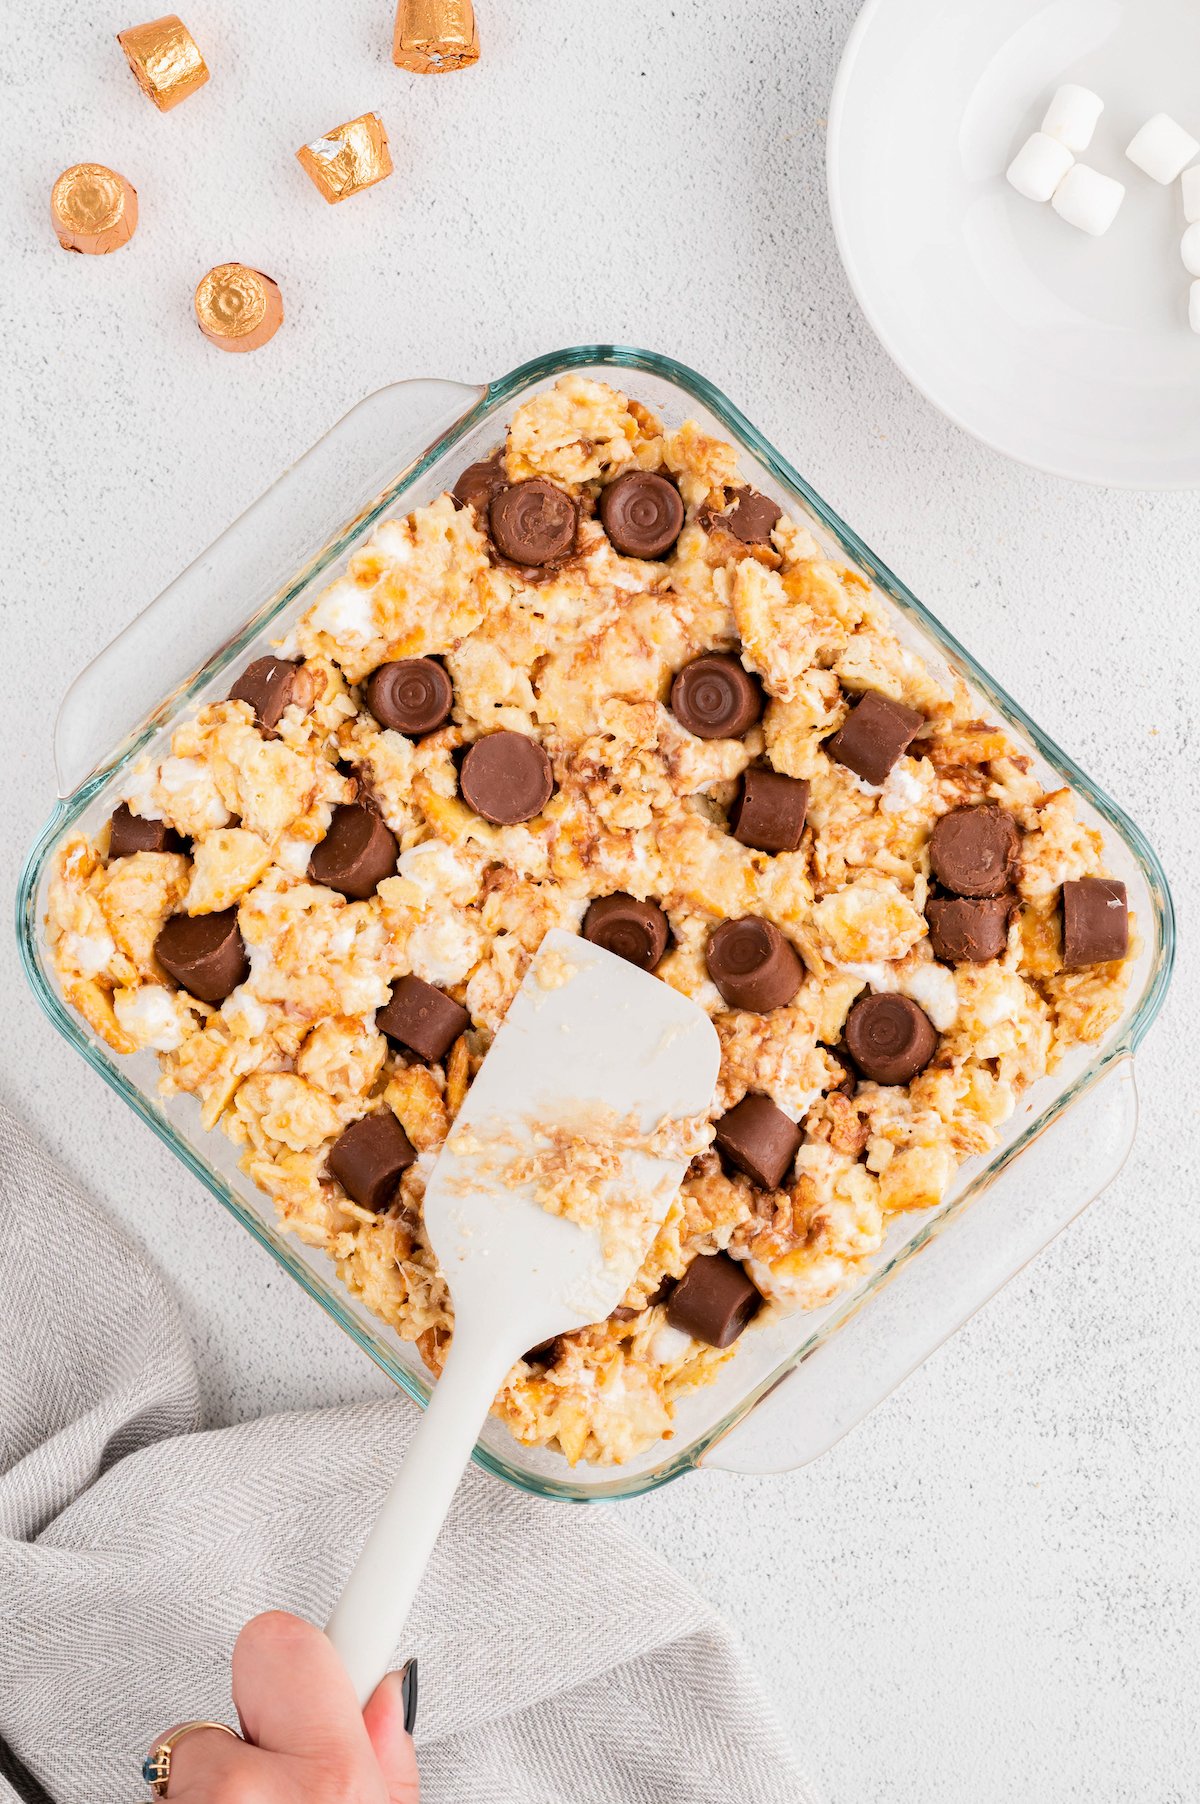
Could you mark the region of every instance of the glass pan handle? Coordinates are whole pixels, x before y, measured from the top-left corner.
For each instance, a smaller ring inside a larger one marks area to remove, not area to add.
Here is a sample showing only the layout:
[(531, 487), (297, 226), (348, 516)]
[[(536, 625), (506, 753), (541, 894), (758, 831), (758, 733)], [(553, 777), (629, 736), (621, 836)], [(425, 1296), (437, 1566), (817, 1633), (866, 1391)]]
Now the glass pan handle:
[(700, 1463), (706, 1468), (755, 1473), (781, 1472), (805, 1464), (835, 1444), (1042, 1249), (1118, 1175), (1132, 1144), (1138, 1114), (1132, 1057), (1122, 1055), (976, 1199), (954, 1217), (881, 1290), (706, 1452)]
[(416, 379), (393, 384), (364, 398), (300, 458), (76, 677), (60, 706), (54, 734), (54, 755), (60, 795), (67, 796), (103, 765), (111, 765), (146, 723), (146, 697), (162, 698), (151, 719), (162, 718), (182, 688), (228, 644), (249, 634), (286, 592), (292, 594), (351, 523), (371, 510), (481, 399), (486, 389), (447, 381)]

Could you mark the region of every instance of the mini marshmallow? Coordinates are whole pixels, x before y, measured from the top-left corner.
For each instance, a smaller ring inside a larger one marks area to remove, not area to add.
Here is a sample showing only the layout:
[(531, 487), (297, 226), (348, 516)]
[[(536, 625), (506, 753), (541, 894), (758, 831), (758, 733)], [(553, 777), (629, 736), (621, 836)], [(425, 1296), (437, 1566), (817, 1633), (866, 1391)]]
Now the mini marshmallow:
[(1185, 267), (1192, 276), (1200, 278), (1200, 222), (1189, 225), (1181, 240), (1181, 256)]
[(1042, 132), (1036, 132), (1028, 138), (1006, 172), (1006, 179), (1024, 197), (1036, 202), (1048, 202), (1074, 162), (1073, 156), (1063, 143)]
[(1153, 179), (1165, 186), (1173, 182), (1200, 152), (1200, 144), (1167, 114), (1161, 113), (1152, 117), (1135, 135), (1126, 150), (1127, 157)]
[(1181, 179), (1183, 205), (1186, 219), (1190, 224), (1200, 220), (1200, 164), (1184, 170)]
[(1189, 293), (1189, 321), (1192, 331), (1200, 335), (1200, 279), (1191, 283)]
[(1110, 227), (1122, 203), (1125, 193), (1124, 185), (1084, 164), (1076, 163), (1067, 173), (1054, 193), (1052, 204), (1055, 211), (1070, 224), (1093, 236), (1103, 235)]
[(1042, 132), (1060, 141), (1073, 153), (1078, 154), (1089, 146), (1104, 105), (1100, 97), (1093, 92), (1076, 84), (1065, 84), (1055, 92), (1042, 124)]

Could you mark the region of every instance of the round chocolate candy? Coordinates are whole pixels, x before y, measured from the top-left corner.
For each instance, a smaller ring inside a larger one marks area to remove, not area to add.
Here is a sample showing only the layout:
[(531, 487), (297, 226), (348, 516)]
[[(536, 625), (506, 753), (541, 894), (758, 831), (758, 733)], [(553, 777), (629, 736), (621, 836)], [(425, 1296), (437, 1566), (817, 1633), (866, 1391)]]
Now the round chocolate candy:
[(1062, 887), (1062, 907), (1063, 927), (1062, 952), (1064, 968), (1072, 970), (1125, 958), (1128, 954), (1129, 923), (1126, 885), (1118, 880), (1101, 877), (1086, 877), (1065, 882)]
[(776, 926), (761, 917), (747, 916), (721, 923), (711, 932), (706, 951), (707, 972), (725, 1000), (732, 1008), (761, 1013), (789, 1004), (799, 989), (803, 978), (803, 965), (796, 951)]
[(802, 1129), (767, 1096), (751, 1093), (716, 1122), (714, 1143), (727, 1160), (756, 1184), (768, 1190), (778, 1189), (789, 1172), (803, 1137)]
[(538, 742), (518, 732), (504, 730), (486, 735), (470, 747), (461, 764), (459, 779), (461, 794), (471, 808), (483, 818), (495, 825), (517, 824), (533, 818), (545, 807), (553, 792), (553, 774), (549, 757)]
[(929, 849), (932, 873), (943, 887), (959, 895), (970, 897), (995, 897), (1008, 887), (1016, 869), (1020, 844), (1017, 823), (1010, 813), (993, 803), (957, 808), (937, 821), (931, 837)]
[(301, 679), (302, 666), (297, 662), (266, 656), (252, 662), (242, 673), (229, 692), (229, 699), (247, 702), (253, 709), (259, 726), (269, 731), (275, 729), (284, 713), (305, 686)]
[(384, 821), (374, 810), (361, 802), (336, 806), (327, 834), (314, 850), (309, 861), (308, 874), (312, 881), (334, 889), (349, 899), (362, 900), (372, 895), (381, 881), (395, 873), (398, 856), (397, 842)]
[(417, 1155), (402, 1126), (390, 1109), (385, 1108), (351, 1123), (335, 1141), (328, 1158), (328, 1171), (360, 1207), (379, 1213), (388, 1208), (404, 1170), (415, 1162)]
[(661, 908), (656, 903), (620, 892), (595, 900), (589, 906), (582, 924), (582, 933), (585, 938), (646, 971), (652, 971), (663, 956), (669, 936), (668, 922)]
[(220, 1003), (247, 978), (251, 966), (239, 927), (236, 906), (223, 911), (195, 916), (177, 914), (168, 919), (156, 939), (154, 953), (160, 965), (186, 992), (202, 1001), (214, 1004)]
[(544, 478), (533, 478), (505, 487), (492, 497), (489, 508), (490, 536), (503, 556), (520, 565), (540, 567), (567, 555), (574, 548), (578, 519), (576, 503), (567, 495)]
[(501, 449), (486, 460), (474, 463), (463, 470), (451, 490), (452, 498), (461, 507), (470, 507), (485, 520), (492, 498), (508, 485), (504, 469), (504, 454)]
[(733, 837), (744, 845), (773, 853), (798, 850), (805, 821), (810, 787), (808, 781), (793, 778), (766, 768), (755, 767), (745, 770), (738, 799), (730, 817)]
[(746, 544), (769, 542), (772, 530), (782, 515), (782, 509), (769, 498), (749, 487), (743, 487), (733, 491), (732, 504), (728, 512), (708, 516), (708, 525), (721, 527)]
[(121, 803), (111, 817), (108, 857), (110, 861), (144, 851), (182, 853), (186, 848), (186, 841), (161, 818), (148, 818), (135, 814), (126, 803)]
[(928, 1065), (936, 1049), (938, 1036), (927, 1015), (911, 998), (893, 993), (871, 993), (857, 1000), (848, 1014), (845, 1027), (846, 1044), (852, 1059), (863, 1077), (882, 1085), (906, 1084)]
[(741, 737), (761, 716), (764, 704), (760, 685), (735, 656), (721, 653), (701, 654), (682, 668), (675, 677), (670, 691), (670, 707), (681, 725), (701, 740)]
[(434, 659), (424, 657), (398, 660), (379, 666), (366, 680), (365, 698), (368, 709), (381, 726), (418, 739), (440, 728), (450, 716), (453, 700), (453, 685), (443, 666)]
[(925, 909), (932, 949), (936, 958), (947, 963), (984, 963), (1001, 956), (1006, 948), (1009, 922), (1017, 900), (1009, 893), (997, 897), (971, 898), (929, 896)]
[(725, 1348), (735, 1341), (758, 1311), (763, 1299), (741, 1265), (723, 1252), (696, 1257), (670, 1296), (666, 1310), (668, 1324), (711, 1346)]
[(387, 1003), (376, 1012), (376, 1025), (389, 1039), (406, 1047), (428, 1062), (440, 1062), (458, 1037), (470, 1026), (470, 1016), (467, 1010), (442, 990), (412, 973), (396, 980)]
[(657, 473), (638, 470), (622, 474), (602, 492), (599, 505), (601, 523), (612, 545), (621, 555), (650, 560), (664, 558), (676, 542), (684, 522), (684, 505), (675, 485)]

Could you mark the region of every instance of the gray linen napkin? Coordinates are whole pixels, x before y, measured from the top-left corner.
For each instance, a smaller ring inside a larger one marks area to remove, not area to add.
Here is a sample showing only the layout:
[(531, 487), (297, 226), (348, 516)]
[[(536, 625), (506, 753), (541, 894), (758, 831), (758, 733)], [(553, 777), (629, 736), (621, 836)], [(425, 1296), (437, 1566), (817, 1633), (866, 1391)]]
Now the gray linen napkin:
[[(139, 1795), (138, 1760), (157, 1732), (182, 1717), (231, 1719), (227, 1661), (240, 1624), (265, 1607), (285, 1607), (322, 1622), (407, 1445), (417, 1413), (403, 1400), (293, 1415), (201, 1432), (193, 1361), (172, 1299), (154, 1272), (0, 1108), (0, 1738), (59, 1804), (133, 1800)], [(729, 1631), (671, 1570), (592, 1512), (529, 1500), (473, 1469), (467, 1477), (422, 1588), (402, 1654), (420, 1656), (421, 1702), (417, 1733), (425, 1804), (809, 1804), (812, 1796)], [(0, 1766), (0, 1801), (18, 1797)]]

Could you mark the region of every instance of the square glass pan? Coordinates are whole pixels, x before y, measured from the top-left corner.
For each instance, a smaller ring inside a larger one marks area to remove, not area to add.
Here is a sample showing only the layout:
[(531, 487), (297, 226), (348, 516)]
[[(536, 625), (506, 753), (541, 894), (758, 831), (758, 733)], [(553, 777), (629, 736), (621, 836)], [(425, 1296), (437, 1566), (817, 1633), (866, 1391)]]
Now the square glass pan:
[[(748, 1332), (714, 1385), (683, 1400), (673, 1436), (621, 1467), (569, 1467), (559, 1455), (522, 1447), (490, 1421), (475, 1451), (480, 1465), (523, 1489), (566, 1499), (599, 1501), (643, 1493), (702, 1463), (737, 1470), (781, 1470), (814, 1457), (854, 1424), (1049, 1240), (1116, 1174), (1131, 1142), (1137, 1113), (1131, 1057), (1160, 1005), (1170, 973), (1173, 933), (1170, 897), (1158, 859), (1131, 821), (1022, 712), (713, 385), (670, 359), (634, 349), (593, 344), (539, 358), (484, 388), (438, 381), (396, 383), (365, 398), (287, 472), (76, 679), (63, 704), (54, 736), (60, 800), (27, 861), (17, 898), (17, 929), (29, 982), (53, 1023), (276, 1259), (408, 1394), (423, 1404), (432, 1382), (415, 1351), (344, 1289), (327, 1258), (279, 1229), (272, 1204), (236, 1169), (237, 1150), (219, 1131), (203, 1132), (193, 1098), (160, 1099), (153, 1053), (118, 1059), (63, 1002), (43, 933), (48, 879), (55, 847), (69, 829), (95, 832), (114, 806), (125, 769), (138, 756), (159, 754), (183, 712), (226, 693), (233, 671), (267, 648), (338, 573), (384, 513), (426, 502), (497, 445), (514, 406), (570, 369), (614, 381), (675, 427), (688, 417), (739, 445), (746, 478), (808, 521), (821, 544), (862, 573), (885, 599), (902, 639), (936, 669), (956, 671), (979, 696), (980, 712), (1003, 721), (1048, 782), (1071, 784), (1084, 819), (1104, 830), (1110, 867), (1127, 882), (1141, 940), (1125, 1013), (1102, 1047), (1078, 1053), (1025, 1096), (993, 1156), (965, 1164), (938, 1210), (896, 1220), (868, 1275), (832, 1305)], [(167, 691), (148, 714), (147, 693)]]

